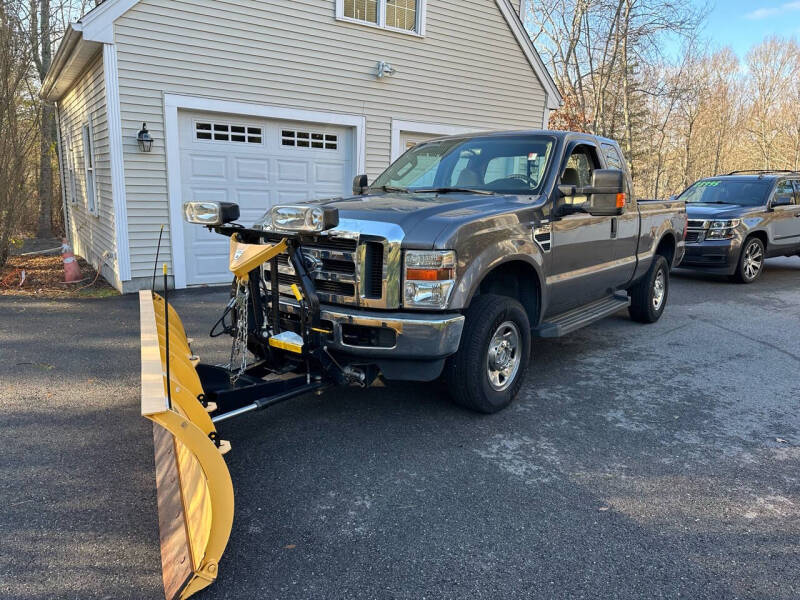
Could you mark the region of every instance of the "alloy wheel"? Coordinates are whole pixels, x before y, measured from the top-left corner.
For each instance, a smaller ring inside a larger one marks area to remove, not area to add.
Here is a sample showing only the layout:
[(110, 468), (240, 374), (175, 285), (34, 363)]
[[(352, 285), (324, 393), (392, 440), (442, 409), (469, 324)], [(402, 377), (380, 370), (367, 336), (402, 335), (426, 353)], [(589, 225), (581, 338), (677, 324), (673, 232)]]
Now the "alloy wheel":
[(748, 281), (756, 278), (762, 269), (764, 256), (761, 246), (758, 242), (753, 241), (746, 247), (743, 262), (743, 272)]

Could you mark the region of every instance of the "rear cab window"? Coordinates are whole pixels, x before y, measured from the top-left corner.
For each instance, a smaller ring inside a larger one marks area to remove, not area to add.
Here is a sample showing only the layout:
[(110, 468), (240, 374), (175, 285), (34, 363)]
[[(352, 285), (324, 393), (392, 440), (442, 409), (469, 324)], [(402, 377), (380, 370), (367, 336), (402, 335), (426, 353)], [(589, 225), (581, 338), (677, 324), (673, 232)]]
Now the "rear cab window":
[(629, 181), (625, 163), (617, 148), (613, 144), (603, 143), (602, 145), (602, 149), (608, 168), (621, 170), (624, 174), (625, 189), (627, 198), (625, 203), (630, 204), (632, 201), (631, 187)]

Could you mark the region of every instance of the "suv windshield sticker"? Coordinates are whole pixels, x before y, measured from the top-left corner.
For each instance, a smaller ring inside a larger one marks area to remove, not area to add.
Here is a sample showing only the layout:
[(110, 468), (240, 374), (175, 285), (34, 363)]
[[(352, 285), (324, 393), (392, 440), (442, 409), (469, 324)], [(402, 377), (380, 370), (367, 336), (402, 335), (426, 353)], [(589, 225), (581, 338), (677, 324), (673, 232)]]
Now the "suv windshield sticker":
[(717, 186), (722, 182), (719, 180), (710, 180), (706, 181), (701, 181), (696, 184), (699, 187), (713, 187)]

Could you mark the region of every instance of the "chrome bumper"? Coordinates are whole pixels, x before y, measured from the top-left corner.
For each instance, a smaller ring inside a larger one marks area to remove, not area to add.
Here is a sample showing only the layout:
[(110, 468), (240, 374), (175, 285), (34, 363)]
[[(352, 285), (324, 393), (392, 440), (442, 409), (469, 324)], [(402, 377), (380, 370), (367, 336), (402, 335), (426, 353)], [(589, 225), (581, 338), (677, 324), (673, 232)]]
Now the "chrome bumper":
[[(456, 313), (438, 315), (415, 314), (403, 312), (381, 312), (321, 305), (321, 320), (333, 323), (333, 339), (329, 344), (329, 348), (339, 350), (350, 355), (380, 359), (409, 359), (420, 360), (445, 358), (455, 353), (458, 349), (465, 319), (463, 315)], [(342, 324), (391, 329), (395, 332), (396, 340), (394, 347), (355, 346), (344, 342), (342, 336)], [(292, 313), (296, 312), (298, 307), (296, 303), (281, 299), (281, 310)]]

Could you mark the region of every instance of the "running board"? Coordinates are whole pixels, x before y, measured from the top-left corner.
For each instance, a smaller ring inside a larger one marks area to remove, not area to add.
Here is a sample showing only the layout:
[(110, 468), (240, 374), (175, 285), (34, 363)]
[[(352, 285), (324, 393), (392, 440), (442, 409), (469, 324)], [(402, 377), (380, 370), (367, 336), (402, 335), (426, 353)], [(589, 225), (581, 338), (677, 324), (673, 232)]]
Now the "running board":
[(549, 338), (560, 337), (609, 316), (630, 305), (630, 299), (626, 292), (618, 292), (613, 295), (558, 315), (534, 328), (532, 333), (534, 337)]

